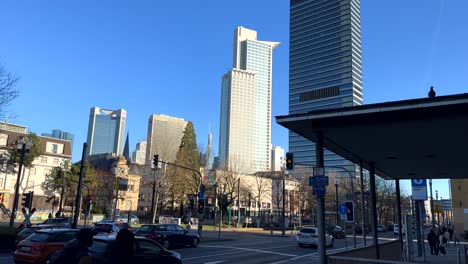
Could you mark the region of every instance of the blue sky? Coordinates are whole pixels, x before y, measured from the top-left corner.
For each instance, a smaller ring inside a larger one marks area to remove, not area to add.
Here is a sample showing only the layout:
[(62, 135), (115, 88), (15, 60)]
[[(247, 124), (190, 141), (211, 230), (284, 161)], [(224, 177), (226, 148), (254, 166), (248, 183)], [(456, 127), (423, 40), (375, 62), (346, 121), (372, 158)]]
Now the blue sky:
[[(169, 1), (121, 1), (117, 0), (89, 1), (1, 1), (0, 9), (0, 63), (21, 77), (18, 87), (21, 91), (20, 97), (12, 103), (9, 121), (29, 127), (32, 132), (42, 133), (57, 129), (75, 133), (73, 160), (80, 160), (82, 143), (86, 141), (89, 109), (94, 106), (109, 109), (127, 109), (127, 129), (130, 134), (131, 152), (137, 142), (146, 138), (148, 117), (154, 113), (180, 117), (193, 122), (196, 130), (198, 142), (206, 147), (208, 129), (211, 124), (216, 152), (218, 137), (221, 76), (232, 67), (232, 41), (234, 28), (241, 25), (258, 31), (259, 39), (282, 42), (281, 46), (275, 50), (273, 62), (273, 116), (288, 114), (288, 63), (289, 1), (253, 0), (223, 1), (215, 0), (193, 1), (189, 0)], [(468, 34), (465, 17), (468, 10), (468, 0), (401, 0), (383, 1), (361, 0), (364, 103), (372, 103), (424, 97), (433, 84), (438, 95), (443, 95), (467, 92), (468, 76)], [(287, 148), (287, 130), (272, 123), (272, 143)], [(447, 180), (434, 181), (434, 189), (438, 189), (441, 197), (449, 197)]]

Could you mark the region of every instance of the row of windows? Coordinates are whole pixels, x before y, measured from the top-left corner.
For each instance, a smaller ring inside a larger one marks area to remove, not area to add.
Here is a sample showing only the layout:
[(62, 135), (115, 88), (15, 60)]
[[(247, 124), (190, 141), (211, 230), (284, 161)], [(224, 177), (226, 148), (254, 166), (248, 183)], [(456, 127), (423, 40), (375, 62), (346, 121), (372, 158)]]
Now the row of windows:
[(351, 14), (347, 12), (339, 11), (333, 13), (329, 13), (325, 15), (318, 17), (314, 17), (314, 19), (301, 21), (301, 23), (292, 23), (291, 26), (290, 37), (295, 37), (300, 34), (311, 30), (316, 31), (318, 27), (325, 24), (325, 23), (329, 24), (338, 22), (347, 21), (351, 18)]
[(325, 50), (330, 49), (326, 46), (335, 44), (350, 45), (351, 43), (351, 35), (349, 34), (325, 40), (320, 39), (320, 41), (310, 42), (303, 43), (303, 44), (296, 48), (290, 48), (291, 54), (299, 54), (299, 52), (295, 53), (295, 51), (299, 50), (300, 51), (312, 51)]
[(315, 29), (306, 30), (302, 30), (297, 36), (290, 36), (291, 42), (291, 47), (293, 48), (298, 45), (304, 42), (314, 40), (323, 40), (338, 36), (346, 30), (348, 30), (346, 34), (350, 34), (351, 30), (349, 19), (348, 21), (343, 21), (336, 23), (330, 25), (325, 28), (319, 31)]
[(350, 10), (350, 4), (348, 3), (341, 3), (337, 2), (325, 1), (326, 4), (321, 6), (317, 8), (309, 7), (307, 11), (306, 9), (300, 11), (296, 10), (291, 10), (290, 16), (291, 18), (291, 23), (297, 22), (298, 21), (306, 19), (304, 18), (314, 17), (318, 16), (318, 15), (326, 13), (327, 14), (337, 11), (343, 11)]
[(342, 58), (346, 58), (346, 57), (351, 55), (352, 54), (350, 49), (343, 51), (341, 47), (333, 50), (331, 50), (325, 54), (323, 53), (308, 55), (300, 57), (292, 58), (294, 59), (290, 60), (290, 65), (297, 65), (304, 62), (308, 62), (309, 64), (307, 65), (312, 65), (321, 64), (325, 62), (332, 61), (343, 61)]
[(326, 73), (332, 73), (336, 74), (339, 73), (352, 72), (352, 64), (349, 58), (347, 62), (340, 62), (330, 65), (331, 64), (326, 64), (321, 67), (317, 68), (312, 67), (308, 65), (303, 68), (311, 70), (301, 72), (300, 74), (295, 74), (295, 77), (290, 77), (290, 84), (294, 84), (309, 80), (314, 80), (319, 78), (322, 76), (327, 76)]
[(315, 90), (306, 92), (300, 94), (300, 102), (315, 100), (323, 98), (338, 96), (340, 93), (340, 88), (337, 86), (333, 87), (332, 87)]
[(295, 51), (290, 50), (290, 56), (294, 58), (294, 57), (299, 56), (303, 54), (310, 54), (308, 55), (317, 54), (322, 54), (326, 51), (327, 53), (337, 48), (341, 48), (343, 52), (351, 49), (351, 43), (350, 36), (347, 38), (349, 39), (341, 40), (342, 41), (336, 40), (325, 45), (322, 45), (318, 47), (315, 46), (305, 45), (301, 48), (303, 49), (298, 49)]

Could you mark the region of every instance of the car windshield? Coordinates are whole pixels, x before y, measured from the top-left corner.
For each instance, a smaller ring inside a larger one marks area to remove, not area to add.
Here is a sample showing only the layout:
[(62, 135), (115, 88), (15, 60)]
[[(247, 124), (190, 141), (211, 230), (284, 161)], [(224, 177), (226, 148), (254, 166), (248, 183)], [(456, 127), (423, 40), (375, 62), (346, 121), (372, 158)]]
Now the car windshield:
[(69, 220), (65, 218), (59, 219), (61, 218), (49, 218), (51, 219), (47, 219), (44, 223), (45, 224), (63, 223), (65, 223), (69, 221)]
[(35, 233), (28, 237), (27, 240), (33, 242), (42, 242), (49, 241), (49, 240), (52, 236), (51, 234), (47, 233)]
[(152, 231), (153, 227), (151, 226), (143, 226), (139, 228), (137, 232), (148, 233)]
[(316, 230), (311, 228), (304, 228), (299, 231), (302, 233), (308, 233), (315, 234), (316, 232)]
[(23, 229), (19, 234), (18, 232), (18, 236), (27, 236), (33, 233), (40, 228), (37, 227), (33, 228), (31, 227), (29, 228), (27, 228)]

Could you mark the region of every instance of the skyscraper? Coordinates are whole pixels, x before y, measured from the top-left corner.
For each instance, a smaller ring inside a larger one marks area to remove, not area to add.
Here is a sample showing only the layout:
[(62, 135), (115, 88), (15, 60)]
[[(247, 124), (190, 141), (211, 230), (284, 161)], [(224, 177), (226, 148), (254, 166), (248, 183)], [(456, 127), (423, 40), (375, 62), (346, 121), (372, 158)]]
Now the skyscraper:
[(124, 136), (126, 121), (126, 113), (125, 109), (111, 110), (100, 109), (99, 107), (93, 107), (90, 111), (90, 115), (87, 140), (88, 148), (87, 154), (89, 155), (111, 153), (115, 153), (119, 155), (123, 153)]
[(158, 154), (160, 160), (171, 162), (175, 160), (187, 122), (183, 119), (164, 115), (158, 115), (154, 114), (149, 117), (146, 153), (146, 165), (152, 165), (153, 155)]
[(72, 153), (74, 138), (74, 134), (56, 129), (55, 129), (51, 131), (53, 132), (51, 133), (42, 133), (41, 135), (43, 136), (55, 138), (60, 139), (69, 140), (71, 143), (71, 151)]
[(206, 161), (205, 170), (207, 171), (212, 169), (212, 160), (213, 156), (212, 151), (213, 143), (212, 139), (212, 135), (211, 131), (209, 131), (208, 136), (208, 140), (207, 147), (205, 155), (205, 163)]
[[(360, 0), (331, 0), (327, 1), (307, 0), (290, 0), (290, 56), (289, 79), (289, 114), (296, 114), (316, 110), (361, 105), (363, 101), (361, 47), (360, 12)], [(315, 165), (315, 145), (308, 140), (290, 131), (289, 136), (289, 151), (294, 153), (295, 161), (309, 165)], [(354, 165), (326, 149), (325, 154), (325, 166), (345, 166), (349, 171), (354, 172)]]
[(273, 146), (271, 149), (271, 156), (272, 154), (271, 161), (271, 170), (274, 171), (281, 171), (281, 169), (284, 165), (285, 161), (285, 150), (282, 148), (278, 146)]
[(236, 27), (234, 38), (233, 69), (226, 73), (222, 78), (219, 156), (221, 164), (230, 168), (235, 167), (245, 173), (269, 170), (270, 166), (271, 118), (272, 68), (272, 61), (273, 49), (279, 46), (280, 42), (257, 41), (257, 32), (243, 27)]
[(145, 165), (146, 149), (146, 145), (147, 145), (146, 141), (142, 141), (138, 143), (137, 142), (135, 151), (133, 153), (132, 158), (134, 163), (140, 165)]

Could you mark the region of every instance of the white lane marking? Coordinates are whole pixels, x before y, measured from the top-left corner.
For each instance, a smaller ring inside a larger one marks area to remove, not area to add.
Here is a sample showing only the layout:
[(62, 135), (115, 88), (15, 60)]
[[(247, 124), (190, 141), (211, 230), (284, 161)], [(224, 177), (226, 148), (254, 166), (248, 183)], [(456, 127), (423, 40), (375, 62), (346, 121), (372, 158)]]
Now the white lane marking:
[(9, 257), (0, 257), (0, 260), (13, 259), (13, 257), (11, 256)]
[(259, 249), (262, 250), (275, 249), (282, 248), (293, 247), (297, 247), (297, 246), (295, 243), (294, 245), (290, 245), (282, 246), (275, 247), (261, 248)]
[(237, 247), (221, 246), (206, 246), (206, 245), (202, 247), (214, 248), (218, 248), (233, 249), (248, 251), (262, 253), (273, 254), (285, 256), (292, 257), (296, 257), (299, 255), (292, 254), (288, 254), (284, 253), (276, 252), (269, 251), (256, 249), (244, 248)]
[[(214, 257), (230, 255), (234, 254), (243, 253), (243, 251), (233, 251), (235, 252), (222, 253), (209, 255), (199, 256), (197, 257), (183, 258), (184, 261), (187, 260), (199, 259), (204, 258)], [(201, 247), (200, 245), (199, 247)]]
[(206, 264), (216, 264), (221, 263), (226, 261), (227, 260), (223, 260), (221, 261), (207, 262), (203, 263)]

